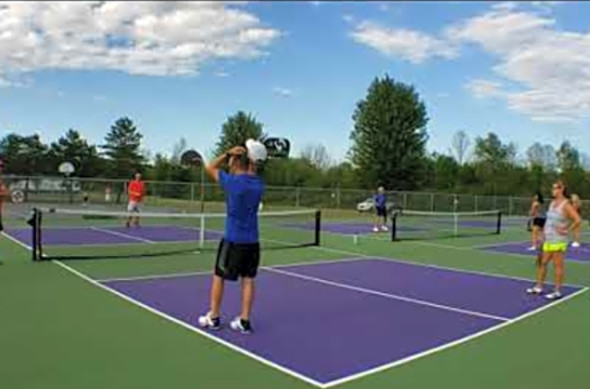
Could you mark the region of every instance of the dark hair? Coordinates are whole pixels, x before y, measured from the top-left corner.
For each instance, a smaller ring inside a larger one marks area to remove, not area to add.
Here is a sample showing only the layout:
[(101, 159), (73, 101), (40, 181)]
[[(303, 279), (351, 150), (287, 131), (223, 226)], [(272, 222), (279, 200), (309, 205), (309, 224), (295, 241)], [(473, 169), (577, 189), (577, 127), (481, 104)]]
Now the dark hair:
[(536, 197), (538, 202), (541, 204), (545, 203), (544, 202), (544, 198), (541, 192), (539, 191), (538, 190), (535, 194)]

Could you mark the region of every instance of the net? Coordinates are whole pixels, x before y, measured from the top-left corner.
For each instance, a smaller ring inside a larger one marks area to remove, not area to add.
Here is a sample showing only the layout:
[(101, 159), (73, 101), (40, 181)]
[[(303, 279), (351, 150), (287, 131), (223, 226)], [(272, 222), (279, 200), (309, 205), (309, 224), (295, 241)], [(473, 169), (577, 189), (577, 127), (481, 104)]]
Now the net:
[(462, 212), (426, 212), (420, 211), (402, 210), (394, 213), (392, 219), (392, 240), (413, 240), (436, 239), (476, 236), (483, 235), (500, 234), (502, 216), (500, 211)]
[[(156, 213), (134, 213), (87, 210), (59, 209), (34, 209), (32, 222), (31, 247), (34, 260), (47, 259), (78, 259), (103, 258), (147, 257), (173, 255), (217, 250), (218, 244), (223, 235), (226, 214)], [(262, 212), (258, 215), (261, 249), (266, 250), (302, 247), (320, 244), (320, 212), (315, 210)], [(129, 216), (140, 216), (140, 225), (127, 227), (126, 223)]]

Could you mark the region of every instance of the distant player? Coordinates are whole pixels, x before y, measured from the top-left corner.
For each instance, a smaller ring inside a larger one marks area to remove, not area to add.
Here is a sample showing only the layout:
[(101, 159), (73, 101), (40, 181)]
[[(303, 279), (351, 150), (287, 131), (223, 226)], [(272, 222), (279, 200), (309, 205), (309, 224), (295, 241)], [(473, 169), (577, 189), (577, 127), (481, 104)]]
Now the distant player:
[(533, 197), (529, 214), (530, 220), (532, 221), (531, 238), (531, 247), (527, 250), (532, 251), (537, 250), (538, 246), (542, 241), (543, 237), (543, 229), (545, 225), (546, 221), (546, 215), (544, 207), (544, 200), (543, 195), (538, 191)]
[[(573, 207), (580, 216), (581, 219), (582, 216), (582, 203), (580, 197), (576, 194), (572, 194), (571, 197), (571, 203)], [(571, 246), (575, 248), (579, 248), (580, 246), (580, 234), (581, 224), (577, 228), (573, 230), (573, 241), (571, 245)]]
[(145, 195), (145, 185), (143, 181), (140, 173), (136, 173), (133, 181), (130, 182), (128, 186), (128, 206), (127, 211), (130, 213), (134, 213), (138, 216), (130, 215), (127, 220), (126, 225), (129, 228), (132, 224), (139, 227), (139, 218), (140, 206), (142, 202)]
[(547, 266), (550, 261), (554, 261), (555, 275), (555, 288), (553, 292), (545, 295), (545, 298), (552, 300), (561, 298), (561, 287), (563, 283), (564, 275), (564, 264), (565, 256), (568, 246), (568, 236), (569, 230), (573, 231), (578, 228), (581, 222), (579, 215), (566, 197), (567, 193), (567, 189), (565, 185), (562, 181), (558, 181), (553, 184), (552, 190), (554, 199), (550, 204), (547, 213), (547, 217), (544, 229), (544, 241), (541, 254), (537, 259), (537, 282), (534, 287), (527, 289), (527, 294), (542, 294), (547, 271)]
[(386, 223), (387, 223), (387, 199), (384, 188), (381, 185), (378, 189), (377, 193), (374, 197), (374, 200), (376, 216), (375, 223), (373, 231), (375, 232), (384, 231), (388, 230)]
[[(210, 311), (198, 319), (201, 327), (217, 330), (221, 327), (220, 311), (225, 281), (236, 281), (241, 277), (242, 287), (242, 302), (241, 315), (230, 323), (230, 328), (241, 333), (250, 333), (252, 329), (250, 318), (254, 298), (255, 280), (260, 260), (260, 252), (258, 222), (258, 211), (264, 191), (264, 184), (261, 178), (257, 175), (258, 165), (267, 158), (267, 152), (265, 146), (260, 142), (248, 140), (245, 147), (238, 146), (233, 148), (223, 155), (210, 162), (206, 167), (207, 172), (214, 181), (218, 182), (224, 192), (226, 204), (226, 213), (225, 232), (219, 246), (211, 290)], [(220, 169), (227, 162), (229, 172)]]

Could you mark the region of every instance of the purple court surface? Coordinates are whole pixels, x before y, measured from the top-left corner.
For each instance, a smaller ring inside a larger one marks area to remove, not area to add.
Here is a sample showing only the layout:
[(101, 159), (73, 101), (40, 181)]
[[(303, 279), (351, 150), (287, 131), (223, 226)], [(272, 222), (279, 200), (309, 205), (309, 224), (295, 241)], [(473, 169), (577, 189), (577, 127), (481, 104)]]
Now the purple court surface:
[[(210, 335), (292, 374), (320, 386), (338, 383), (432, 350), (511, 321), (549, 304), (541, 297), (525, 295), (524, 291), (530, 281), (415, 265), (378, 258), (363, 259), (265, 268), (261, 270), (253, 323), (255, 332), (249, 335), (236, 334), (227, 328), (227, 323), (239, 310), (239, 284), (229, 283), (223, 308), (227, 315), (223, 317), (225, 328)], [(207, 310), (210, 282), (210, 275), (184, 275), (176, 276), (101, 281), (103, 285), (163, 314), (197, 328), (198, 316)], [(567, 286), (564, 291), (568, 296), (579, 289)]]
[[(321, 224), (322, 231), (333, 233), (349, 235), (356, 235), (369, 234), (373, 233), (374, 224), (358, 222), (331, 222)], [(309, 230), (315, 230), (315, 223), (288, 223), (282, 225), (285, 227)], [(398, 228), (401, 230), (406, 231), (416, 231), (421, 230), (420, 228), (403, 226)]]
[[(187, 242), (199, 240), (199, 228), (193, 228), (170, 225), (151, 225), (132, 228), (107, 226), (103, 227), (77, 227), (43, 228), (42, 235), (43, 244), (47, 246), (70, 245), (117, 244), (151, 243), (162, 242)], [(31, 229), (25, 228), (20, 229), (7, 229), (6, 233), (15, 239), (28, 246), (32, 246), (32, 236)], [(205, 231), (205, 240), (219, 239), (223, 233), (213, 231)]]
[[(480, 248), (486, 251), (491, 251), (512, 254), (536, 256), (539, 252), (535, 251), (530, 251), (528, 250), (531, 245), (530, 241), (526, 242), (512, 242), (487, 246), (483, 246)], [(570, 246), (566, 255), (566, 260), (570, 260), (590, 263), (590, 244), (586, 243), (582, 243), (580, 248), (574, 248)]]

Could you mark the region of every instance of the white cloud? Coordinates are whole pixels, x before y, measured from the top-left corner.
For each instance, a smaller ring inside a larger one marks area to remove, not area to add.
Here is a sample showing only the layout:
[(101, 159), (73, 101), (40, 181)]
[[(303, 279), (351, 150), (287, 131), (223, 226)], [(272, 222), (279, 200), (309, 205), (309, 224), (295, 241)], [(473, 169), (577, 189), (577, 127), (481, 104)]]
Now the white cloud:
[(106, 96), (102, 95), (94, 95), (93, 98), (94, 101), (97, 102), (103, 102), (107, 100)]
[[(477, 98), (493, 97), (503, 99), (509, 109), (528, 116), (535, 121), (571, 122), (590, 117), (590, 32), (576, 32), (560, 29), (550, 14), (521, 10), (520, 5), (509, 3), (493, 4), (490, 9), (479, 15), (451, 24), (438, 36), (412, 30), (390, 29), (367, 22), (360, 23), (352, 32), (353, 39), (391, 57), (399, 57), (417, 64), (433, 58), (455, 58), (459, 53), (459, 49), (467, 45), (479, 47), (489, 54), (497, 61), (491, 70), (499, 81), (493, 81), (478, 79), (469, 81), (466, 86)], [(543, 4), (527, 4), (534, 7)]]
[(0, 2), (0, 74), (31, 72), (44, 69), (85, 69), (118, 70), (132, 74), (155, 75), (196, 75), (204, 62), (229, 58), (250, 59), (263, 55), (270, 44), (282, 34), (278, 30), (267, 27), (254, 15), (237, 6), (214, 2), (96, 2), (56, 2), (52, 3)]
[(275, 87), (274, 89), (273, 87), (273, 92), (277, 95), (283, 97), (290, 97), (293, 95), (293, 91), (291, 89), (280, 87)]
[[(464, 42), (477, 44), (496, 57), (499, 63), (492, 69), (497, 75), (516, 86), (517, 90), (505, 91), (498, 84), (491, 95), (505, 98), (509, 108), (517, 112), (525, 114), (537, 121), (567, 122), (590, 116), (590, 33), (581, 33), (559, 30), (555, 26), (555, 21), (551, 18), (525, 12), (499, 11), (493, 11), (471, 19), (447, 31), (449, 37)], [(482, 91), (472, 88), (475, 94)]]
[(349, 14), (344, 14), (342, 17), (343, 21), (344, 21), (348, 23), (352, 23), (355, 19), (353, 15)]
[(357, 42), (368, 46), (389, 57), (397, 57), (417, 64), (434, 57), (453, 58), (459, 54), (456, 49), (451, 43), (433, 37), (427, 34), (416, 31), (404, 29), (390, 29), (372, 22), (365, 21), (358, 24), (351, 33), (352, 38)]
[(218, 70), (220, 71), (216, 71), (214, 74), (216, 77), (225, 78), (230, 76), (230, 73), (222, 70)]
[(466, 84), (466, 88), (472, 92), (474, 96), (478, 98), (499, 97), (503, 96), (505, 94), (502, 90), (502, 84), (497, 82), (483, 79), (475, 79), (470, 81)]

